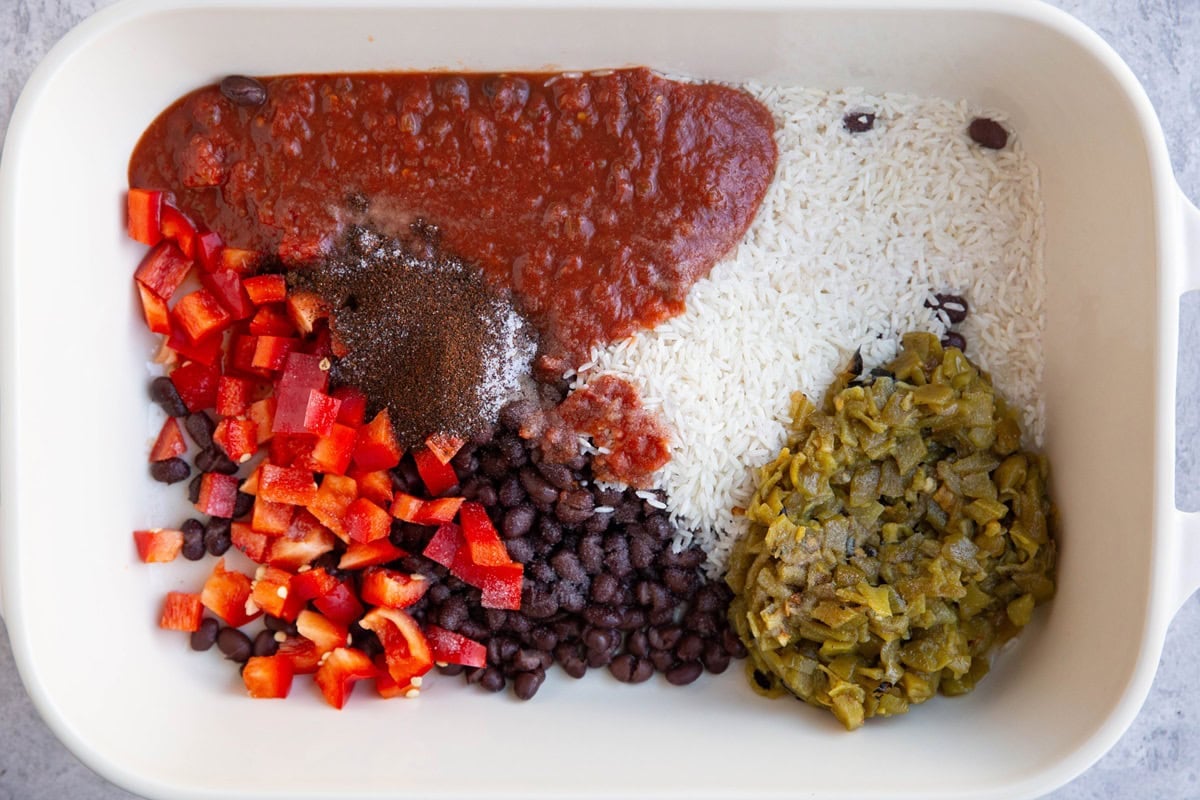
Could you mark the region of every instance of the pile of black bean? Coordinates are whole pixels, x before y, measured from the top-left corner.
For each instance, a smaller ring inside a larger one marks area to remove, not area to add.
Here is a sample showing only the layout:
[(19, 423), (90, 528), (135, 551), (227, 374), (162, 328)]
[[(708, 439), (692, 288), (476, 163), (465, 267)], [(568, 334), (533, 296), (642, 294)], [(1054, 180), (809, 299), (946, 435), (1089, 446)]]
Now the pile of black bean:
[[(731, 594), (723, 582), (708, 580), (700, 570), (705, 554), (695, 546), (676, 552), (672, 548), (674, 531), (659, 495), (645, 496), (634, 491), (600, 488), (592, 482), (589, 458), (581, 455), (565, 465), (543, 462), (539, 446), (517, 435), (523, 418), (537, 408), (528, 402), (507, 405), (497, 430), (487, 441), (468, 444), (453, 460), (464, 496), (486, 507), (512, 558), (526, 566), (521, 611), (482, 609), (479, 591), (450, 576), (445, 569), (417, 555), (401, 561), (402, 568), (431, 576), (432, 586), (413, 612), (417, 619), (459, 632), (488, 646), (487, 668), (439, 667), (444, 674), (465, 674), (467, 681), (497, 693), (510, 683), (517, 698), (531, 699), (555, 662), (571, 677), (580, 678), (591, 668), (606, 668), (621, 682), (641, 683), (660, 671), (671, 685), (686, 685), (706, 671), (719, 674), (746, 651), (726, 620)], [(432, 534), (430, 528), (397, 522), (392, 533), (394, 544), (419, 554)], [(395, 472), (398, 490), (417, 491), (420, 480), (407, 457)]]

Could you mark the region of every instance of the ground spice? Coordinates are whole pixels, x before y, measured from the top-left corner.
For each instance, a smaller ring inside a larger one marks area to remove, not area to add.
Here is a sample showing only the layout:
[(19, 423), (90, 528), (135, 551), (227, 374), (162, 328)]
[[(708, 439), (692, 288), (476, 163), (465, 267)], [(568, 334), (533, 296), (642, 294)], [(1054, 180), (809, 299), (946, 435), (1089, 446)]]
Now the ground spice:
[(509, 297), (487, 286), (481, 271), (439, 250), (436, 228), (416, 222), (408, 239), (391, 238), (363, 226), (351, 226), (328, 258), (289, 274), (289, 289), (318, 293), (329, 309), (331, 330), (349, 351), (334, 362), (330, 375), (334, 383), (354, 385), (366, 393), (371, 414), (386, 406), (401, 445), (411, 448), (433, 433), (442, 432), (467, 438), (485, 432), (496, 420), (501, 405), (518, 393), (536, 347), (532, 329), (515, 310)]

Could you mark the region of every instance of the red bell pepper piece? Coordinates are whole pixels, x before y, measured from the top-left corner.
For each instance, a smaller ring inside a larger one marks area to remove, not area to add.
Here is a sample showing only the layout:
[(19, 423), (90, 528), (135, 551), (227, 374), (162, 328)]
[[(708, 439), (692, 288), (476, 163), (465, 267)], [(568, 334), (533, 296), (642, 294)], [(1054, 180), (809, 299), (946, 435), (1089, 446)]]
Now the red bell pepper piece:
[(463, 502), (460, 511), (460, 523), (463, 536), (466, 542), (471, 562), (480, 566), (501, 566), (512, 562), (501, 539), (482, 505), (472, 502)]
[(458, 485), (458, 477), (453, 467), (448, 463), (442, 463), (433, 452), (426, 448), (418, 448), (412, 451), (418, 472), (429, 493), (435, 497), (443, 494), (452, 488)]
[(315, 518), (341, 538), (348, 540), (348, 536), (343, 519), (346, 511), (358, 495), (356, 482), (349, 478), (339, 475), (325, 475), (313, 501), (307, 505), (307, 509)]
[(320, 437), (327, 436), (332, 432), (337, 416), (340, 401), (326, 394), (314, 390), (310, 392), (306, 406), (303, 423), (303, 431)]
[(211, 366), (190, 362), (176, 368), (170, 374), (171, 381), (189, 410), (195, 412), (214, 407), (219, 377), (218, 371)]
[(251, 319), (248, 325), (248, 332), (256, 336), (267, 335), (286, 337), (293, 337), (297, 334), (294, 326), (278, 305), (268, 305), (259, 308)]
[(199, 289), (184, 296), (176, 304), (171, 313), (173, 320), (192, 342), (199, 342), (225, 329), (231, 321), (231, 317), (214, 295), (206, 289)]
[(183, 282), (192, 267), (192, 261), (185, 256), (174, 243), (168, 240), (162, 240), (152, 249), (141, 262), (133, 277), (162, 300), (169, 300)]
[(172, 330), (167, 340), (166, 345), (184, 359), (200, 363), (208, 367), (216, 367), (221, 358), (223, 345), (223, 337), (219, 335), (210, 336), (198, 342), (193, 342), (189, 337), (177, 324)]
[(417, 524), (426, 525), (438, 525), (453, 521), (464, 501), (462, 497), (444, 497), (431, 500), (423, 501), (421, 507), (412, 521)]
[(295, 674), (311, 674), (317, 671), (322, 655), (311, 641), (298, 636), (286, 638), (279, 646), (276, 655), (285, 658), (291, 665)]
[[(305, 465), (326, 474), (340, 475), (346, 472), (351, 460), (356, 439), (356, 431), (352, 428), (335, 422), (328, 435), (320, 437), (313, 446), (310, 459)], [(374, 492), (368, 497), (377, 502), (378, 493)], [(389, 475), (387, 480), (389, 488), (391, 480)], [(389, 496), (384, 502), (390, 502)], [(365, 485), (362, 490), (366, 492)]]
[(478, 642), (454, 632), (432, 625), (426, 625), (425, 632), (435, 662), (481, 668), (486, 666), (486, 647)]
[(339, 386), (330, 393), (342, 402), (338, 414), (338, 422), (354, 428), (360, 427), (365, 420), (367, 401), (366, 395), (360, 390), (352, 386)]
[(150, 452), (149, 461), (154, 462), (162, 461), (183, 455), (187, 450), (187, 446), (176, 418), (168, 417), (162, 427)]
[(348, 625), (362, 617), (365, 609), (350, 587), (345, 582), (339, 582), (337, 586), (321, 597), (313, 600), (313, 605), (326, 616), (338, 623)]
[(198, 500), (194, 505), (197, 510), (204, 514), (217, 517), (232, 518), (238, 489), (238, 481), (235, 476), (212, 472), (202, 474)]
[(391, 676), (387, 669), (385, 657), (377, 657), (375, 661), (377, 672), (375, 679), (376, 690), (380, 697), (388, 699), (407, 696), (411, 691), (414, 697), (419, 695), (419, 689), (409, 682), (403, 685), (398, 684)]
[(294, 391), (299, 392), (307, 398), (309, 391), (326, 392), (328, 386), (330, 365), (323, 357), (301, 352), (293, 352), (288, 355), (283, 366), (283, 370), (276, 384), (276, 393), (280, 394)]
[(163, 205), (161, 212), (161, 222), (160, 229), (163, 237), (175, 241), (182, 253), (191, 260), (195, 255), (195, 246), (196, 230), (193, 224), (181, 211), (170, 205)]
[(323, 299), (314, 293), (308, 292), (293, 292), (288, 294), (286, 304), (288, 315), (299, 332), (305, 335), (312, 333), (317, 321), (320, 319), (328, 317), (329, 311)]
[(172, 561), (177, 557), (183, 547), (183, 535), (181, 531), (169, 529), (135, 530), (133, 536), (136, 548), (140, 559), (146, 563), (163, 563)]
[[(345, 473), (358, 482), (358, 490), (360, 495), (383, 507), (390, 507), (394, 497), (391, 473), (386, 470), (364, 471), (360, 469), (355, 469)], [(353, 430), (345, 426), (335, 426), (335, 433), (339, 427), (350, 432), (353, 439)], [(353, 441), (349, 449), (352, 453)]]
[(389, 411), (385, 408), (379, 412), (373, 420), (359, 429), (352, 461), (358, 468), (367, 471), (391, 469), (399, 464), (403, 451), (397, 441), (390, 420)]
[(481, 566), (473, 563), (470, 559), (468, 549), (464, 547), (459, 550), (450, 568), (451, 574), (463, 581), (482, 590), (481, 605), (485, 608), (495, 608), (513, 610), (520, 610), (523, 573), (523, 565), (515, 563), (492, 566)]
[(444, 433), (435, 433), (426, 438), (425, 445), (441, 464), (448, 464), (466, 442), (463, 438)]
[(266, 335), (255, 337), (255, 347), (250, 365), (254, 368), (274, 371), (282, 368), (293, 349), (299, 344), (299, 340), (292, 338)]
[(459, 526), (453, 523), (445, 523), (440, 526), (423, 551), (424, 556), (441, 565), (448, 568), (452, 567), (456, 562), (459, 551), (463, 548), (465, 543)]
[(403, 492), (396, 492), (389, 512), (396, 518), (406, 522), (415, 523), (424, 505), (424, 500)]
[(161, 226), (161, 218), (164, 195), (163, 191), (133, 188), (127, 192), (127, 232), (131, 239), (153, 247), (162, 239)]
[(406, 551), (393, 545), (389, 538), (386, 537), (369, 542), (351, 544), (343, 554), (338, 564), (338, 569), (362, 569), (366, 567), (384, 564), (406, 556)]
[(173, 591), (167, 593), (160, 619), (159, 626), (164, 629), (186, 632), (193, 632), (199, 629), (203, 616), (203, 608), (200, 595)]
[(414, 678), (422, 676), (432, 668), (433, 660), (428, 642), (414, 619), (402, 610), (384, 607), (373, 608), (361, 621), (360, 625), (375, 632), (384, 648), (387, 667), (392, 678), (400, 685), (410, 684)]
[(296, 505), (306, 506), (316, 498), (318, 488), (311, 471), (287, 467), (282, 467), (267, 463), (262, 465), (259, 478), (258, 496), (268, 501)]
[(230, 270), (220, 270), (212, 272), (200, 272), (200, 283), (213, 295), (234, 320), (248, 319), (254, 314), (255, 308), (242, 285), (241, 276)]
[(272, 439), (273, 431), (273, 424), (277, 400), (273, 397), (268, 397), (250, 404), (246, 412), (246, 417), (256, 423), (256, 438), (260, 444)]
[(325, 596), (338, 585), (337, 579), (330, 575), (324, 568), (318, 567), (298, 573), (293, 577), (291, 590), (300, 600), (307, 601)]
[(241, 464), (250, 459), (258, 449), (257, 434), (257, 426), (251, 419), (225, 418), (219, 422), (213, 435), (214, 442), (220, 446), (234, 463)]
[(264, 566), (259, 568), (252, 585), (251, 600), (267, 614), (290, 621), (295, 620), (303, 607), (303, 602), (290, 597), (290, 584), (292, 576), (289, 572), (276, 567)]
[(306, 609), (301, 611), (295, 621), (298, 633), (315, 644), (318, 651), (322, 654), (347, 645), (349, 635), (347, 626), (336, 623), (319, 613)]
[(142, 284), (136, 282), (144, 318), (148, 328), (151, 332), (166, 335), (171, 333), (171, 327), (169, 310), (166, 301), (156, 295), (148, 288)]
[(224, 559), (220, 558), (202, 589), (201, 598), (203, 605), (231, 626), (239, 627), (258, 617), (261, 613), (257, 608), (247, 612), (247, 602), (250, 598), (252, 587), (251, 579), (242, 573), (225, 569)]
[(245, 554), (248, 558), (257, 563), (261, 563), (265, 561), (271, 542), (271, 537), (264, 533), (255, 531), (252, 526), (242, 522), (234, 522), (231, 526), (231, 539), (233, 546)]
[(286, 299), (287, 295), (286, 278), (281, 274), (265, 274), (246, 278), (242, 282), (245, 290), (251, 302), (258, 306), (270, 303), (283, 303)]
[(339, 648), (330, 652), (316, 672), (315, 679), (326, 701), (336, 709), (341, 709), (348, 698), (356, 681), (374, 677), (376, 670), (369, 657), (363, 652), (350, 648)]
[(253, 656), (247, 661), (242, 670), (242, 678), (251, 698), (286, 698), (290, 692), (295, 672), (292, 661), (288, 656), (277, 653), (271, 656)]
[(260, 496), (256, 496), (252, 514), (251, 527), (257, 532), (273, 536), (283, 535), (287, 532), (291, 524), (296, 508), (292, 505), (272, 502), (264, 499)]
[(266, 564), (289, 570), (297, 570), (312, 563), (315, 559), (334, 549), (337, 540), (326, 528), (315, 521), (307, 512), (300, 510), (295, 514), (288, 532), (271, 540), (267, 550)]
[(430, 587), (430, 581), (418, 573), (412, 575), (378, 566), (367, 567), (362, 577), (360, 594), (363, 601), (372, 605), (394, 608), (406, 608), (416, 603)]
[(347, 508), (343, 516), (343, 524), (350, 540), (356, 542), (369, 542), (388, 537), (390, 529), (392, 518), (387, 511), (369, 500), (360, 497), (354, 500)]
[(224, 247), (219, 252), (219, 256), (217, 260), (216, 269), (222, 269), (231, 270), (240, 274), (246, 274), (252, 272), (258, 265), (261, 259), (260, 254), (256, 251)]
[(195, 239), (195, 257), (204, 271), (209, 272), (214, 271), (220, 267), (221, 256), (224, 246), (220, 235), (213, 231), (204, 230), (197, 232)]
[(216, 394), (215, 407), (218, 414), (227, 417), (237, 417), (245, 414), (249, 405), (251, 393), (253, 389), (252, 384), (248, 379), (225, 375), (221, 375), (219, 379)]
[(306, 434), (284, 434), (280, 433), (272, 436), (269, 446), (269, 461), (275, 465), (311, 470), (309, 462), (317, 438)]

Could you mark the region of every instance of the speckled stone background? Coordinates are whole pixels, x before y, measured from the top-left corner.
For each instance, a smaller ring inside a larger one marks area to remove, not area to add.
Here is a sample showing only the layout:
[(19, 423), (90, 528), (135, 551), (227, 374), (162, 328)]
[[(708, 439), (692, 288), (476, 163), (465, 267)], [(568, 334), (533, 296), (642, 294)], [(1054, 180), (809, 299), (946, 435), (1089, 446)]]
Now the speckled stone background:
[[(1200, 798), (1200, 598), (1197, 594), (1185, 604), (1170, 628), (1156, 679), (1145, 706), (1121, 741), (1089, 771), (1049, 796), (1055, 800), (1081, 800), (1089, 798)], [(1163, 123), (1178, 182), (1192, 201), (1200, 200), (1200, 0), (1056, 0), (1052, 3), (1073, 14), (1100, 33), (1130, 65), (1145, 86)], [(16, 674), (6, 635), (0, 632), (0, 800), (113, 800), (134, 797), (91, 773), (58, 742), (36, 714)], [(65, 32), (110, 0), (0, 0), (0, 131), (4, 130), (19, 92), (38, 61)], [(1200, 510), (1200, 296), (1184, 298), (1180, 370), (1177, 502), (1183, 510)]]

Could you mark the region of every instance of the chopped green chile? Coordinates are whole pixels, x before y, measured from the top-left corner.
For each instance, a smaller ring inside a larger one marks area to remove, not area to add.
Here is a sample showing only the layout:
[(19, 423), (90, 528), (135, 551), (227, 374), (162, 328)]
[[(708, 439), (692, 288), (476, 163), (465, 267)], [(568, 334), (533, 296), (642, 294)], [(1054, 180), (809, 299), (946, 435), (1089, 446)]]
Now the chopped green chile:
[(939, 693), (952, 696), (968, 693), (987, 674), (993, 652), (1031, 620), (1034, 607), (1054, 595), (1054, 513), (1047, 491), (1048, 464), (1042, 456), (1020, 450), (1021, 432), (1016, 419), (984, 374), (956, 348), (944, 348), (932, 334), (906, 334), (900, 355), (866, 384), (853, 367), (837, 377), (819, 411), (802, 393), (794, 395), (788, 445), (759, 472), (757, 490), (747, 510), (750, 530), (735, 546), (726, 580), (735, 593), (730, 620), (749, 651), (747, 673), (755, 690), (772, 697), (789, 692), (815, 706), (828, 709), (850, 731), (871, 717), (897, 715)]

